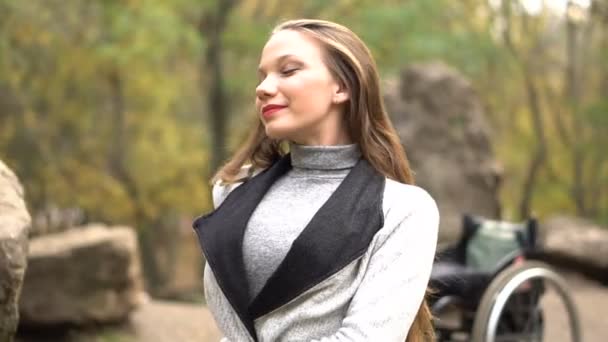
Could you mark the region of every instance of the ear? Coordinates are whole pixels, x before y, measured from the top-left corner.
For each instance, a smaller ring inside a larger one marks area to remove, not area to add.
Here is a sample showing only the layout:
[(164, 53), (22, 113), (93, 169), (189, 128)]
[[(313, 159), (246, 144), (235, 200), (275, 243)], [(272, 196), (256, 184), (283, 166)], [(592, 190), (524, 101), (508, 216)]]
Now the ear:
[(339, 85), (336, 85), (332, 99), (333, 104), (340, 104), (345, 102), (350, 99), (350, 94), (348, 89), (344, 86), (337, 84)]

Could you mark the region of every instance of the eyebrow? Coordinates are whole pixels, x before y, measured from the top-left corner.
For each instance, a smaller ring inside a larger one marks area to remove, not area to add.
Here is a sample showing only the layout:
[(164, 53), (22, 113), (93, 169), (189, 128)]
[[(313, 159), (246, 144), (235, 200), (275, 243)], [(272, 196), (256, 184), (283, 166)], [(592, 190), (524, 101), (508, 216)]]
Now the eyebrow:
[[(284, 60), (293, 57), (295, 57), (295, 55), (291, 54), (284, 54), (277, 58), (275, 64), (279, 64), (280, 63)], [(258, 68), (258, 72), (259, 74), (263, 74), (264, 72), (264, 70), (261, 65)]]

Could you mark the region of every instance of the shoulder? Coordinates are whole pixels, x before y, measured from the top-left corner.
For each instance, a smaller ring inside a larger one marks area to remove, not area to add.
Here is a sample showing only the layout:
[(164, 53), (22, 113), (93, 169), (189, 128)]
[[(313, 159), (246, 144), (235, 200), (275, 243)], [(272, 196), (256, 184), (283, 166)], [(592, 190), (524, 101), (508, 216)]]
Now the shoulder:
[(383, 200), (383, 208), (385, 213), (390, 210), (395, 210), (411, 212), (413, 210), (419, 210), (423, 209), (428, 210), (436, 209), (437, 207), (436, 203), (432, 196), (424, 189), (419, 186), (401, 183), (392, 179), (386, 178)]
[(432, 196), (424, 189), (418, 186), (401, 183), (386, 177), (382, 207), (384, 221), (382, 227), (376, 234), (369, 252), (374, 255), (381, 249), (394, 257), (406, 254), (418, 257), (428, 256), (431, 260), (436, 248), (439, 228), (439, 213), (437, 205)]
[(383, 211), (386, 225), (391, 226), (397, 226), (407, 220), (414, 220), (418, 223), (430, 227), (429, 229), (434, 230), (438, 230), (439, 212), (436, 202), (430, 194), (424, 189), (418, 186), (401, 183), (392, 179), (386, 178), (383, 200)]
[(238, 179), (242, 179), (242, 181), (231, 183), (227, 183), (220, 180), (216, 181), (213, 185), (212, 190), (212, 197), (214, 208), (217, 208), (232, 191), (249, 179), (253, 177), (262, 171), (262, 169), (255, 169), (249, 164), (242, 166), (237, 176)]

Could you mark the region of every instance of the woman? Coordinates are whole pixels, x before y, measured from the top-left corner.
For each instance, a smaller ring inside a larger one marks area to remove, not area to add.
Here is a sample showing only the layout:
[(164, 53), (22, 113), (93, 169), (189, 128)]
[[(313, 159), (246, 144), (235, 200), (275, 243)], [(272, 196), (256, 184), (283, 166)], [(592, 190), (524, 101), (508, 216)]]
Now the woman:
[(434, 200), (422, 189), (412, 185), (413, 180), (405, 154), (383, 105), (375, 62), (363, 42), (347, 28), (334, 23), (316, 20), (295, 20), (285, 22), (274, 29), (262, 52), (258, 73), (260, 82), (256, 89), (256, 106), (260, 120), (248, 141), (216, 175), (213, 196), (215, 211), (196, 220), (194, 226), (207, 260), (205, 271), (205, 294), (209, 308), (225, 337), (223, 341), (380, 341), (424, 341), (432, 339), (431, 317), (424, 300), (437, 241), (438, 213)]

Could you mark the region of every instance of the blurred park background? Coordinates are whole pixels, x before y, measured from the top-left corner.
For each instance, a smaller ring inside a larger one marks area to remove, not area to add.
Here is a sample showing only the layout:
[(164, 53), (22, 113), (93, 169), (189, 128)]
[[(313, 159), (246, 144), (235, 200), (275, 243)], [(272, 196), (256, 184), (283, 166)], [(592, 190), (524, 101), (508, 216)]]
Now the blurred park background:
[[(202, 303), (202, 257), (190, 225), (194, 217), (211, 209), (209, 177), (242, 139), (255, 118), (253, 106), (258, 56), (273, 26), (286, 18), (311, 17), (333, 20), (348, 26), (370, 46), (388, 90), (411, 64), (441, 63), (468, 81), (481, 108), (492, 154), (497, 203), (495, 215), (512, 221), (532, 216), (542, 219), (558, 214), (579, 218), (599, 227), (608, 227), (608, 0), (336, 0), (332, 1), (226, 0), (68, 0), (0, 0), (0, 159), (18, 176), (32, 221), (30, 239), (98, 222), (108, 226), (129, 226), (136, 233), (142, 264), (145, 291), (153, 298)], [(415, 152), (416, 142), (405, 146)], [(443, 158), (453, 152), (445, 148)], [(446, 127), (460, 125), (456, 120)]]

